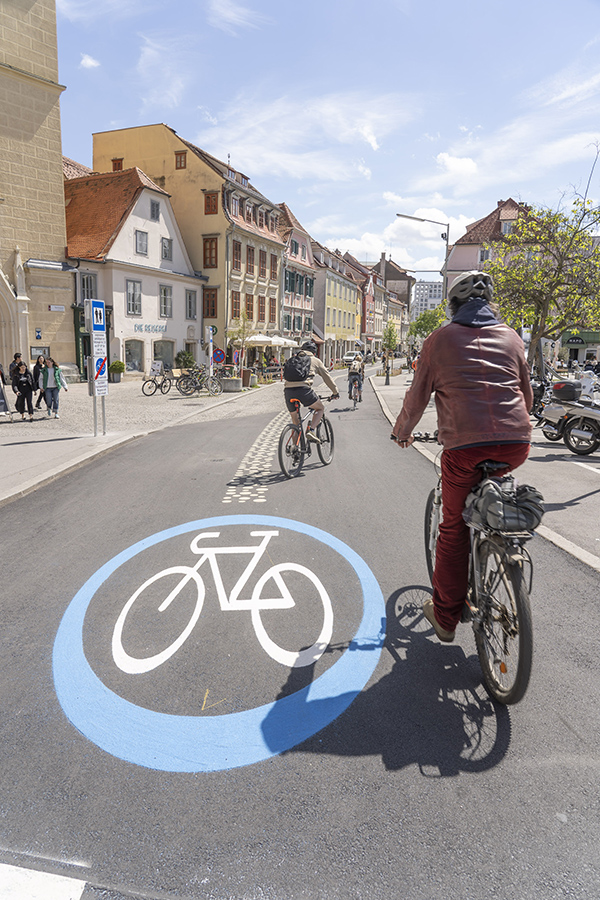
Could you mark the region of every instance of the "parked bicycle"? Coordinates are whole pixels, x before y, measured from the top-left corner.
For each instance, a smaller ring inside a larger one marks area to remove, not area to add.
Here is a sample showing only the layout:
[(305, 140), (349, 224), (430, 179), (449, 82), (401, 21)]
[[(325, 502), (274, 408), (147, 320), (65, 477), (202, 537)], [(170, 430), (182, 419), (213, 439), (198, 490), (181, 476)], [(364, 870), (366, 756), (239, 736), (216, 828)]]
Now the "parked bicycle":
[[(513, 476), (494, 477), (494, 473), (507, 467), (502, 461), (487, 460), (479, 464), (483, 477), (467, 499), (464, 516), (470, 531), (469, 583), (462, 622), (471, 621), (486, 690), (494, 699), (503, 704), (515, 704), (523, 698), (530, 680), (533, 651), (532, 621), (529, 595), (531, 590), (533, 573), (532, 561), (525, 545), (531, 539), (543, 513), (540, 493), (525, 485), (517, 487)], [(438, 468), (438, 483), (428, 496), (425, 509), (425, 547), (428, 572), (432, 580), (440, 523), (443, 519), (441, 473)], [(416, 440), (436, 440), (436, 436), (415, 435)]]
[(171, 369), (164, 371), (159, 375), (153, 375), (142, 382), (142, 393), (147, 396), (151, 396), (159, 389), (162, 394), (166, 394), (170, 391), (172, 382), (171, 379)]
[[(311, 456), (311, 442), (307, 441), (305, 423), (315, 412), (307, 406), (302, 416), (300, 401), (293, 401), (299, 418), (300, 425), (288, 424), (282, 430), (279, 441), (278, 453), (280, 466), (284, 475), (290, 479), (299, 475), (306, 457)], [(334, 451), (334, 436), (331, 424), (324, 414), (322, 419), (316, 430), (320, 443), (316, 444), (317, 453), (323, 465), (328, 465), (332, 462)], [(321, 397), (320, 399), (331, 400), (331, 397)]]
[(211, 395), (220, 395), (223, 391), (223, 385), (221, 379), (215, 375), (211, 376), (204, 366), (197, 365), (189, 369), (187, 373), (181, 375), (176, 381), (176, 386), (180, 393), (185, 396), (189, 396), (206, 388)]

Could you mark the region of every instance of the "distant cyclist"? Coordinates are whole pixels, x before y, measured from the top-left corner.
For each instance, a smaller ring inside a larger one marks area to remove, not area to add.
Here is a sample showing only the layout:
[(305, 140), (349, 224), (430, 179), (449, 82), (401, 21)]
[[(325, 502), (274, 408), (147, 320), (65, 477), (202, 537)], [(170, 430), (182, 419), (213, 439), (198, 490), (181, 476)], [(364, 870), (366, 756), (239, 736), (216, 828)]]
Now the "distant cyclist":
[(353, 385), (355, 381), (358, 383), (359, 402), (362, 402), (362, 388), (364, 373), (364, 363), (362, 355), (359, 353), (354, 359), (349, 368), (348, 377), (348, 393), (349, 399), (352, 399), (352, 395)]
[(404, 449), (414, 441), (412, 433), (434, 391), (438, 419), (439, 439), (444, 448), (441, 460), (443, 521), (440, 525), (433, 579), (434, 596), (423, 603), (423, 612), (442, 642), (454, 641), (456, 626), (460, 620), (468, 586), (469, 530), (462, 517), (466, 497), (483, 475), (477, 464), (487, 459), (505, 463), (507, 472), (526, 461), (530, 446), (531, 426), (529, 415), (533, 399), (523, 342), (513, 329), (499, 321), (492, 306), (493, 284), (489, 274), (473, 271), (460, 274), (450, 288), (448, 299), (452, 320), (447, 326), (438, 328), (424, 342), (414, 378), (392, 432), (392, 438)]
[(321, 443), (316, 431), (322, 419), (324, 410), (324, 404), (312, 387), (315, 376), (320, 376), (332, 392), (332, 399), (339, 397), (337, 386), (324, 366), (317, 356), (317, 345), (312, 341), (305, 341), (298, 352), (285, 362), (283, 370), (284, 382), (284, 395), (287, 408), (295, 425), (300, 425), (300, 419), (292, 400), (296, 400), (303, 406), (311, 408), (314, 412), (310, 424), (307, 429), (307, 439), (315, 443)]

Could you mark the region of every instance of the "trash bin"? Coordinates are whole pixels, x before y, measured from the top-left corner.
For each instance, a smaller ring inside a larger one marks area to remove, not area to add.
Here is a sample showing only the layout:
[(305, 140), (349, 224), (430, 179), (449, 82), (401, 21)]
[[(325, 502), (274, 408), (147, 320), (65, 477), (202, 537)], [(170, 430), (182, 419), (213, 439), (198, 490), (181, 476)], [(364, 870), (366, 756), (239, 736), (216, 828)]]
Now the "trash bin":
[(250, 378), (253, 372), (249, 369), (243, 369), (241, 373), (242, 377), (242, 383), (243, 387), (250, 387)]

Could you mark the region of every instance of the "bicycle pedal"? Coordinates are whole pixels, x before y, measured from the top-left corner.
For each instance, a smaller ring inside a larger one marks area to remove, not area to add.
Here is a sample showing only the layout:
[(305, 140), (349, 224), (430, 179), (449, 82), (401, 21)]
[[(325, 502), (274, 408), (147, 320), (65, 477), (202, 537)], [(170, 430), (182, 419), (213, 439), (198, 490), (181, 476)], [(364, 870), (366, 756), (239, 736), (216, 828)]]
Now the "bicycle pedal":
[(464, 624), (469, 622), (473, 620), (473, 614), (474, 612), (467, 602), (465, 602), (462, 610), (460, 622)]

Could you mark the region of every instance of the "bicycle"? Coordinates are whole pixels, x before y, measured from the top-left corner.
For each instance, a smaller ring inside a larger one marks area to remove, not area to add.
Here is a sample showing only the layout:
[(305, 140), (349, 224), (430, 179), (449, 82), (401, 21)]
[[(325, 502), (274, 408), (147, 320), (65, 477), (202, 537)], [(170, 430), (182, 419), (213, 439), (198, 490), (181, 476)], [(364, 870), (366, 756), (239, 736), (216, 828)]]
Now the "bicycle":
[[(198, 573), (204, 562), (209, 562), (221, 610), (250, 612), (255, 634), (264, 651), (277, 662), (286, 667), (298, 668), (313, 665), (323, 654), (331, 641), (334, 615), (330, 598), (320, 579), (311, 570), (297, 563), (289, 562), (274, 564), (259, 577), (249, 598), (241, 599), (241, 594), (264, 554), (270, 541), (280, 533), (276, 530), (268, 531), (251, 531), (249, 536), (263, 538), (259, 544), (247, 546), (206, 547), (199, 544), (205, 540), (219, 538), (220, 532), (201, 532), (191, 541), (190, 550), (200, 558), (194, 566), (174, 566), (161, 571), (146, 580), (127, 601), (116, 620), (111, 643), (113, 659), (118, 667), (128, 674), (139, 674), (148, 672), (163, 664), (180, 649), (193, 630), (201, 614), (206, 592), (204, 581)], [(190, 582), (194, 582), (197, 594), (196, 602), (189, 621), (181, 633), (167, 648), (151, 656), (142, 658), (131, 656), (123, 647), (123, 632), (128, 615), (136, 602), (146, 589), (161, 579), (177, 574), (183, 576), (158, 607), (158, 612), (163, 613)], [(306, 577), (316, 591), (323, 607), (323, 623), (316, 641), (310, 646), (297, 651), (290, 651), (280, 646), (268, 634), (260, 616), (261, 610), (288, 609), (294, 607), (296, 603), (283, 577), (286, 572), (298, 573)], [(217, 555), (248, 554), (252, 557), (227, 595), (217, 560)], [(279, 591), (279, 596), (261, 596), (271, 578)]]
[[(506, 532), (493, 529), (487, 523), (469, 521), (470, 536), (469, 580), (462, 622), (471, 621), (485, 688), (492, 698), (503, 704), (515, 704), (522, 699), (527, 689), (531, 674), (533, 650), (532, 620), (529, 596), (532, 584), (533, 570), (531, 558), (524, 545), (533, 537), (533, 531)], [(431, 581), (435, 565), (436, 547), (440, 523), (443, 519), (441, 471), (437, 483), (426, 500), (424, 533), (427, 568)], [(486, 459), (478, 465), (485, 479), (493, 477), (493, 473), (506, 468), (506, 463)], [(437, 440), (437, 437), (415, 435), (415, 440)], [(483, 480), (472, 491), (481, 491)], [(500, 483), (513, 480), (511, 476), (506, 476)]]
[(185, 396), (190, 396), (196, 392), (206, 388), (211, 395), (220, 395), (223, 391), (223, 385), (221, 380), (215, 376), (210, 376), (204, 367), (196, 365), (189, 370), (188, 373), (180, 375), (176, 382), (176, 386), (180, 393)]
[[(306, 438), (305, 421), (315, 413), (309, 406), (302, 416), (300, 402), (292, 399), (301, 424), (297, 425), (291, 423), (284, 426), (279, 439), (278, 452), (279, 461), (282, 472), (289, 479), (299, 475), (306, 457), (311, 456), (311, 442)], [(326, 466), (332, 462), (334, 453), (334, 436), (331, 424), (324, 414), (322, 419), (317, 428), (316, 433), (322, 443), (316, 444), (317, 452), (322, 464)], [(328, 401), (333, 397), (319, 397)]]
[(169, 374), (165, 371), (163, 371), (160, 376), (153, 375), (149, 378), (143, 381), (142, 386), (142, 393), (146, 396), (152, 396), (158, 388), (162, 394), (166, 394), (170, 391), (172, 382)]
[(357, 378), (354, 378), (352, 382), (351, 391), (351, 398), (353, 401), (353, 409), (356, 409), (358, 404), (360, 401), (361, 392), (359, 388), (359, 383)]

